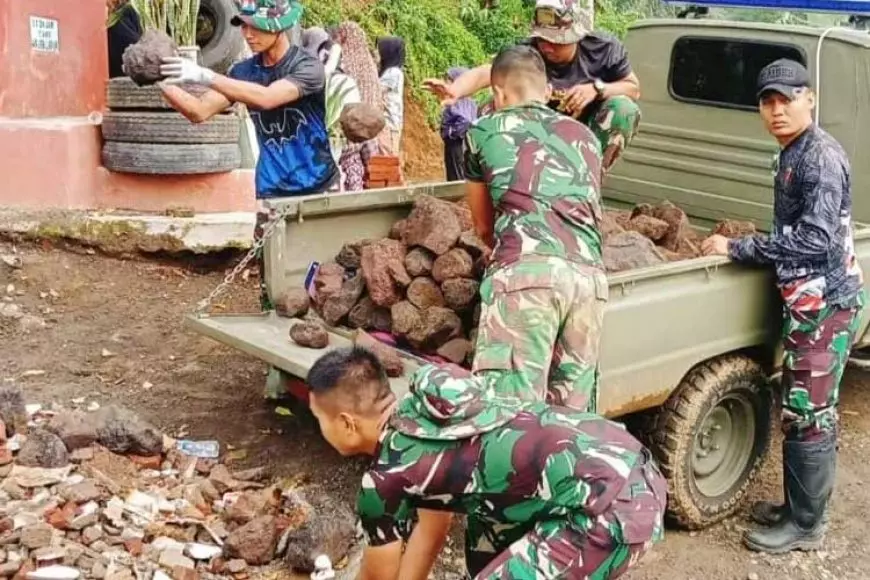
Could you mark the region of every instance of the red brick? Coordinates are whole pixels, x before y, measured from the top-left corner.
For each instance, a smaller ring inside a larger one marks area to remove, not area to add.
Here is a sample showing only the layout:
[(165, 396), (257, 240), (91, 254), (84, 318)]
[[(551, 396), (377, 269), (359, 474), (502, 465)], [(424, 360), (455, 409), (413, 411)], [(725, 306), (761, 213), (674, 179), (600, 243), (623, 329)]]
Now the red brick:
[(162, 462), (162, 457), (159, 455), (149, 456), (129, 455), (128, 458), (140, 469), (160, 470)]
[(52, 526), (57, 529), (64, 530), (68, 529), (71, 521), (75, 518), (77, 507), (75, 502), (69, 502), (62, 507), (54, 509), (47, 513), (45, 517), (46, 521)]
[(143, 541), (140, 539), (133, 538), (135, 539), (129, 539), (124, 542), (125, 549), (134, 557), (140, 556), (143, 550)]
[(171, 577), (175, 580), (199, 580), (199, 574), (196, 570), (191, 568), (187, 568), (183, 566), (173, 566), (171, 569)]

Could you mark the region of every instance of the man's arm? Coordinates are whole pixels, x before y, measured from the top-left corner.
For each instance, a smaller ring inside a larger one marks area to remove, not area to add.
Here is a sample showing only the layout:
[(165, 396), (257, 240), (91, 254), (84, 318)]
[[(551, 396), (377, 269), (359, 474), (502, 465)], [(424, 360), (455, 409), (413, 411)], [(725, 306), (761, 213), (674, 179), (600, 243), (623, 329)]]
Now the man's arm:
[(405, 548), (401, 561), (398, 577), (402, 580), (427, 580), (438, 555), (441, 551), (446, 540), (452, 521), (452, 513), (419, 509), (418, 514), (418, 521)]
[(381, 546), (367, 547), (364, 552), (358, 580), (395, 580), (399, 578), (399, 572), (402, 559), (403, 540), (399, 540)]
[(837, 158), (823, 154), (803, 178), (804, 212), (790, 229), (780, 234), (748, 236), (730, 241), (728, 245), (728, 255), (734, 261), (760, 264), (779, 263), (797, 264), (806, 263), (821, 263), (827, 260), (829, 248), (841, 225), (839, 212), (846, 182), (844, 168)]
[(304, 95), (294, 80), (286, 79), (280, 79), (266, 86), (255, 83), (234, 79), (221, 75), (216, 75), (211, 84), (211, 88), (220, 93), (231, 101), (243, 103), (252, 108), (260, 110), (266, 110), (275, 109), (298, 100)]
[(455, 79), (451, 84), (439, 79), (426, 79), (423, 84), (425, 89), (431, 92), (445, 105), (452, 104), (462, 98), (471, 96), (480, 90), (489, 87), (490, 83), (491, 64), (486, 64), (467, 71)]
[(493, 202), (486, 182), (484, 178), (484, 169), (481, 157), (479, 140), (485, 139), (485, 130), (475, 123), (466, 135), (465, 161), (466, 179), (466, 200), (469, 205), (476, 233), (491, 249), (494, 245), (494, 230), (495, 212)]
[(624, 95), (636, 101), (640, 98), (640, 85), (639, 80), (635, 74), (632, 72), (625, 77), (619, 80), (609, 83), (605, 82), (602, 98), (606, 99), (616, 96)]
[(479, 181), (473, 181), (469, 179), (466, 183), (466, 196), (471, 212), (476, 233), (491, 249), (494, 245), (494, 207), (486, 184)]
[(200, 97), (195, 96), (177, 86), (162, 84), (160, 86), (165, 100), (176, 110), (193, 123), (199, 123), (207, 121), (230, 105), (230, 101), (221, 94), (213, 90), (208, 91)]
[(169, 78), (167, 84), (186, 82), (193, 82), (205, 85), (231, 102), (240, 102), (252, 108), (262, 110), (274, 109), (295, 101), (308, 94), (323, 90), (325, 83), (325, 74), (323, 64), (315, 58), (307, 55), (297, 61), (286, 78), (279, 79), (267, 86), (218, 74), (204, 68), (189, 60), (178, 57), (164, 58), (161, 72)]

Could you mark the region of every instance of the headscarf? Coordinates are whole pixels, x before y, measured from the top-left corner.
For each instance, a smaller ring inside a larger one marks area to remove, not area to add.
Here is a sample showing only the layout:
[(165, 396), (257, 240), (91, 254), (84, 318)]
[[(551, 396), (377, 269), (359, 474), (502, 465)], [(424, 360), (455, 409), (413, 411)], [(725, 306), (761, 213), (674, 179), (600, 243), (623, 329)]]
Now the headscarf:
[[(444, 140), (452, 140), (463, 139), (470, 125), (477, 119), (478, 115), (477, 106), (471, 98), (465, 97), (444, 108), (442, 114), (441, 135)], [(448, 70), (447, 77), (452, 82), (469, 69), (461, 67), (454, 67)]]
[(394, 67), (403, 68), (405, 61), (405, 44), (403, 39), (399, 37), (392, 36), (380, 38), (377, 43), (378, 52), (380, 57), (380, 65), (379, 74), (383, 74), (386, 69)]
[(344, 72), (355, 80), (359, 88), (361, 96), (363, 102), (379, 110), (383, 110), (383, 102), (377, 69), (373, 57), (369, 51), (365, 32), (356, 22), (346, 21), (339, 26), (339, 41), (342, 48), (341, 66)]
[(330, 40), (328, 33), (322, 27), (309, 27), (302, 32), (302, 46), (305, 51), (311, 55), (320, 58), (323, 45)]

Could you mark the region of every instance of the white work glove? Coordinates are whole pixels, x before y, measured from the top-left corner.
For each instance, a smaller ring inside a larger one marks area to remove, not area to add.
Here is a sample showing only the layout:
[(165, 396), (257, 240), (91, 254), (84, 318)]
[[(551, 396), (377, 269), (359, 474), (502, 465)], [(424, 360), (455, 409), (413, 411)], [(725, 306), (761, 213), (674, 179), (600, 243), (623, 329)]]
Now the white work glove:
[(164, 82), (168, 84), (192, 83), (206, 86), (210, 86), (215, 77), (215, 73), (208, 69), (200, 66), (191, 60), (180, 57), (163, 57), (160, 69), (161, 74), (166, 78)]

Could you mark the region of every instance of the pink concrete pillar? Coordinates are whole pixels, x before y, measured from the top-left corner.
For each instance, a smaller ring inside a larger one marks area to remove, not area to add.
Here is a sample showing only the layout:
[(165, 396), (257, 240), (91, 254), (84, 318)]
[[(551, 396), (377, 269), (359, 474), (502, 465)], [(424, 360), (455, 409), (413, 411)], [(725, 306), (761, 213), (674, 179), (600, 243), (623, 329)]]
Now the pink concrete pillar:
[(101, 111), (105, 104), (105, 85), (108, 75), (108, 66), (105, 0), (0, 0), (0, 107), (0, 117), (34, 117), (85, 116), (94, 111)]

